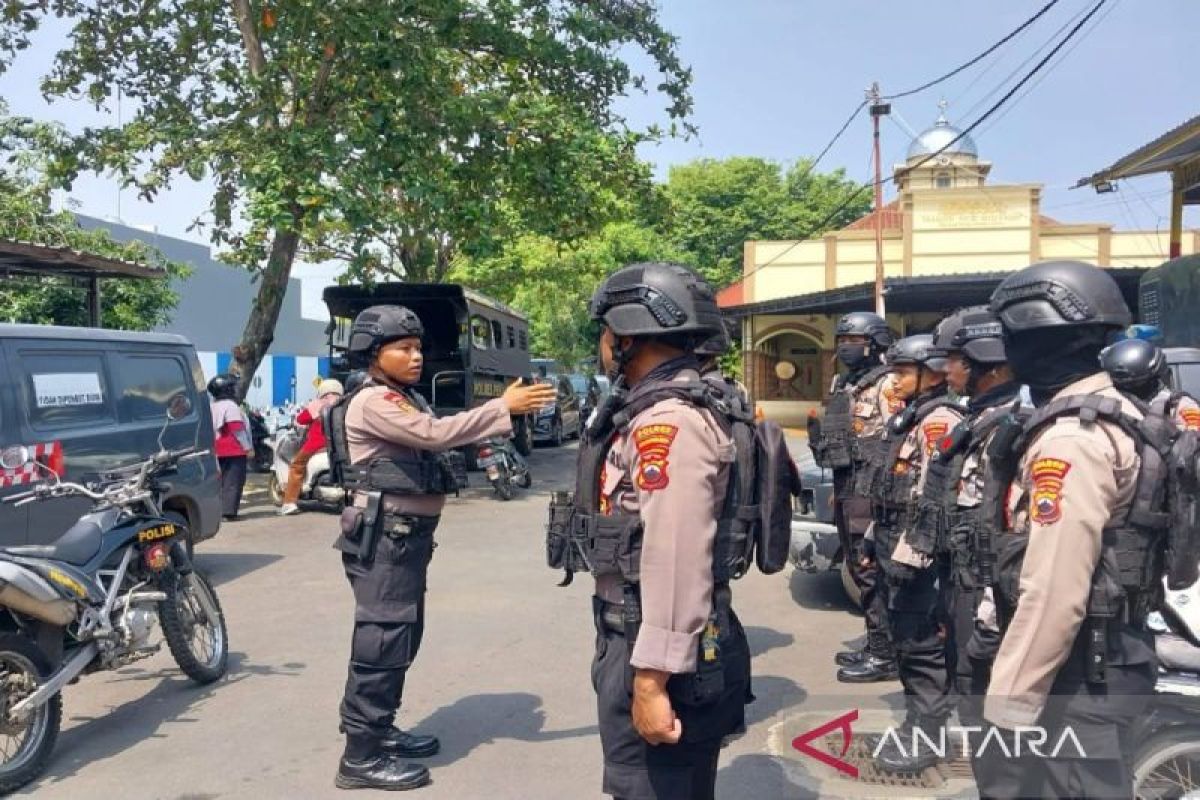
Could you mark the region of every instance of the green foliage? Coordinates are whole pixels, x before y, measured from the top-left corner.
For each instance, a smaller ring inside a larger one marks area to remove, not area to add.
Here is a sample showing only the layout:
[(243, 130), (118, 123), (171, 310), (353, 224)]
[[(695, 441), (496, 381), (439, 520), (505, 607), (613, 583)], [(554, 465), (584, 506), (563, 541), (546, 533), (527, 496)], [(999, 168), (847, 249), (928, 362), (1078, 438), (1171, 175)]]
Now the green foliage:
[(702, 159), (671, 168), (665, 189), (672, 216), (664, 229), (680, 248), (689, 253), (709, 280), (721, 287), (741, 278), (744, 242), (752, 240), (806, 239), (845, 225), (863, 215), (871, 206), (868, 192), (819, 229), (817, 225), (860, 186), (845, 178), (843, 169), (828, 173), (810, 173), (810, 160), (800, 160), (785, 172), (779, 164), (761, 158), (738, 157), (721, 160)]
[[(105, 230), (84, 230), (69, 211), (52, 212), (50, 204), (50, 192), (45, 185), (26, 173), (37, 166), (36, 154), (20, 151), (8, 153), (10, 163), (29, 168), (0, 175), (0, 239), (69, 249), (103, 257), (163, 268), (172, 278), (183, 278), (190, 272), (186, 266), (170, 261), (155, 249), (141, 242), (117, 243)], [(0, 282), (0, 320), (11, 322), (84, 326), (89, 323), (84, 289), (66, 278), (31, 277), (8, 277)], [(169, 322), (171, 313), (178, 303), (178, 296), (166, 279), (103, 279), (101, 283), (102, 325), (108, 329), (149, 330)], [(12, 120), (5, 120), (0, 130), (11, 129)]]
[(688, 261), (688, 257), (653, 229), (630, 222), (608, 224), (598, 234), (569, 246), (560, 246), (547, 236), (530, 233), (519, 237), (497, 255), (476, 259), (459, 259), (450, 277), (510, 304), (528, 314), (531, 324), (531, 351), (536, 355), (554, 358), (565, 364), (577, 364), (582, 359), (595, 355), (597, 344), (590, 328), (587, 310), (590, 298), (599, 282), (610, 273), (628, 263), (650, 260)]
[(612, 109), (615, 100), (648, 84), (624, 59), (639, 50), (649, 55), (668, 117), (682, 122), (690, 109), (690, 72), (677, 58), (676, 41), (659, 23), (651, 0), (598, 0), (564, 3), (553, 0), (291, 0), (285, 4), (239, 0), (153, 0), (96, 4), (85, 0), (49, 0), (0, 8), (0, 58), (26, 48), (46, 15), (54, 14), (72, 25), (71, 37), (40, 85), (49, 99), (83, 96), (102, 108), (120, 91), (127, 113), (124, 122), (79, 130), (55, 148), (49, 175), (66, 189), (81, 171), (111, 171), (148, 199), (179, 178), (208, 179), (216, 186), (207, 213), (197, 222), (223, 250), (222, 258), (262, 273), (260, 291), (236, 355), (245, 385), (270, 343), (287, 279), (297, 252), (309, 260), (343, 257), (356, 278), (369, 280), (386, 271), (412, 281), (444, 276), (457, 249), (484, 255), (518, 232), (510, 226), (516, 213), (524, 230), (566, 241), (593, 231), (614, 212), (631, 185), (648, 182), (634, 147), (661, 132), (633, 129)]

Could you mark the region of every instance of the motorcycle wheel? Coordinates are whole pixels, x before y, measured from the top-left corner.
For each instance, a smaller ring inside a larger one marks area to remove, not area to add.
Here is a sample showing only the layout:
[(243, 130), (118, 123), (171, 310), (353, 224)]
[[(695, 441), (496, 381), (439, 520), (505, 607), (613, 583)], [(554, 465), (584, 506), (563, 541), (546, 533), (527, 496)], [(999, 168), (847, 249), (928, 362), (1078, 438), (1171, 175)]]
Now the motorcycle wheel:
[(45, 768), (52, 751), (61, 725), (62, 705), (61, 693), (57, 694), (20, 723), (8, 720), (8, 709), (33, 692), (40, 683), (53, 672), (47, 657), (35, 643), (18, 634), (0, 634), (0, 739), (0, 793), (8, 794), (37, 778)]
[(529, 471), (522, 472), (522, 474), (518, 482), (519, 486), (524, 489), (529, 489), (532, 485), (532, 477)]
[[(228, 637), (225, 619), (215, 592), (208, 580), (196, 570), (186, 576), (175, 574), (163, 586), (167, 599), (159, 603), (159, 614), (165, 640), (178, 666), (190, 678), (201, 685), (215, 682), (226, 673), (228, 661)], [(215, 613), (215, 620), (204, 610), (209, 606)]]
[(1176, 798), (1195, 795), (1200, 786), (1200, 740), (1195, 729), (1188, 727), (1169, 729), (1151, 738), (1139, 748), (1134, 767), (1134, 798)]
[(268, 488), (271, 499), (274, 505), (278, 507), (283, 504), (284, 488), (280, 483), (276, 474), (272, 470), (268, 484)]
[(255, 444), (255, 452), (253, 460), (253, 466), (257, 472), (263, 473), (271, 471), (274, 459), (274, 454), (272, 449), (264, 443)]
[(514, 492), (511, 475), (508, 469), (502, 466), (499, 471), (499, 476), (492, 483), (498, 497), (504, 501), (508, 501), (513, 498)]

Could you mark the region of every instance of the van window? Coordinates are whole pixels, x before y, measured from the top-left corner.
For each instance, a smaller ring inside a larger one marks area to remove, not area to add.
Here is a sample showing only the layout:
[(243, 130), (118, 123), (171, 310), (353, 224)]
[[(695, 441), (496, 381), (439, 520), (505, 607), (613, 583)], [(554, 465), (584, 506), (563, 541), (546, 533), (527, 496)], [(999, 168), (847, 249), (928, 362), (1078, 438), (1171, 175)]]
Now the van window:
[(521, 350), (528, 350), (527, 336), (527, 331), (523, 329), (518, 332), (519, 338), (519, 345)]
[(491, 346), (491, 327), (488, 320), (480, 316), (473, 316), (471, 319), (471, 334), (473, 346), (478, 349), (489, 349)]
[(114, 390), (118, 403), (119, 415), (124, 419), (139, 420), (152, 419), (161, 420), (165, 418), (167, 401), (176, 393), (187, 391), (186, 373), (180, 360), (174, 357), (125, 354), (119, 354), (114, 359)]
[(494, 320), (491, 324), (493, 341), (497, 349), (503, 348), (504, 342), (502, 327), (500, 323)]
[(507, 336), (507, 346), (514, 349), (517, 345), (515, 331), (514, 327), (511, 325), (506, 326)]
[(42, 429), (115, 421), (109, 400), (109, 393), (101, 355), (84, 353), (56, 353), (25, 351), (20, 354), (25, 380), (25, 392), (31, 427)]

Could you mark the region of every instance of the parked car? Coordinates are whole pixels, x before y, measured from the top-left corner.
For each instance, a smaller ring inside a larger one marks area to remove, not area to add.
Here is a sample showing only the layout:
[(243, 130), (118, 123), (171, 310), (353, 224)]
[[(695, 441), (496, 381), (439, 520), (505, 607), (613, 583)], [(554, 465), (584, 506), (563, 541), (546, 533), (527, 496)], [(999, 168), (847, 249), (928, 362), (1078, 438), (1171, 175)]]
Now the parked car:
[(567, 438), (578, 437), (582, 431), (583, 419), (581, 412), (581, 397), (575, 390), (568, 376), (549, 374), (537, 381), (554, 384), (557, 388), (556, 401), (536, 414), (533, 432), (534, 440), (538, 442), (547, 442), (555, 446), (561, 445)]
[[(172, 450), (188, 447), (211, 448), (214, 438), (204, 375), (193, 346), (181, 336), (64, 327), (0, 324), (0, 447), (23, 445), (67, 482), (88, 483), (103, 474), (144, 460), (160, 450), (157, 439), (170, 397), (182, 391), (192, 403), (190, 412), (168, 428), (162, 446)], [(162, 510), (185, 522), (194, 543), (217, 534), (221, 518), (218, 466), (212, 454), (181, 463), (162, 499)], [(51, 544), (65, 533), (92, 506), (85, 497), (73, 496), (19, 506), (0, 505), (0, 546)], [(21, 469), (0, 470), (0, 498), (29, 489), (47, 477), (45, 471), (32, 466)]]
[(592, 412), (599, 404), (606, 393), (601, 387), (596, 376), (579, 373), (575, 373), (567, 376), (575, 392), (580, 398), (580, 410), (581, 424), (585, 425)]

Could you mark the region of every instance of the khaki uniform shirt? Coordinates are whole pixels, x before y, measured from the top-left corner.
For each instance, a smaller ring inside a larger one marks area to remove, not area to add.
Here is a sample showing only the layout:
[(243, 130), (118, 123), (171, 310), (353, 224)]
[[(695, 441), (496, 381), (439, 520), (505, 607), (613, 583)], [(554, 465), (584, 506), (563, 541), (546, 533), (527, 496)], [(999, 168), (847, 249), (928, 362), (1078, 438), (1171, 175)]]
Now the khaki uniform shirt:
[[(417, 408), (407, 396), (387, 386), (371, 382), (352, 398), (346, 413), (345, 424), (351, 462), (358, 465), (379, 458), (416, 458), (421, 451), (440, 452), (498, 435), (512, 435), (511, 417), (502, 399), (496, 398), (476, 408), (446, 417), (436, 417)], [(440, 514), (446, 500), (443, 495), (384, 495), (384, 508), (388, 513), (433, 516)], [(356, 498), (356, 506), (365, 503), (365, 498)]]
[[(909, 498), (910, 507), (915, 509), (924, 489), (925, 479), (928, 473), (925, 468), (942, 439), (963, 419), (963, 413), (950, 406), (940, 406), (928, 414), (921, 422), (910, 429), (899, 449), (897, 460), (890, 468), (898, 474), (912, 473), (915, 478), (912, 484), (912, 493)], [(903, 531), (900, 536), (891, 557), (893, 561), (917, 568), (927, 568), (933, 563), (930, 557), (917, 554), (908, 543), (908, 531)]]
[[(1136, 442), (1113, 424), (1102, 422), (1087, 424), (1071, 416), (1060, 418), (1040, 432), (1022, 456), (1017, 479), (1009, 490), (1010, 529), (1029, 536), (1019, 583), (1019, 603), (999, 648), (985, 702), (984, 717), (1004, 729), (1036, 724), (1056, 676), (1069, 654), (1084, 621), (1093, 575), (1100, 558), (1102, 531), (1112, 518), (1125, 514), (1132, 502), (1140, 464)], [(1122, 399), (1123, 411), (1138, 419), (1138, 408), (1120, 396), (1107, 374), (1099, 373), (1066, 387), (1056, 397), (1091, 394)]]
[(896, 414), (904, 409), (906, 403), (894, 392), (895, 376), (889, 373), (882, 376), (872, 384), (862, 387), (855, 396), (851, 404), (852, 420), (852, 433), (858, 438), (878, 438), (884, 435), (887, 422)]
[[(642, 620), (630, 661), (633, 667), (676, 673), (695, 672), (699, 637), (712, 609), (713, 576), (712, 571), (713, 547), (735, 449), (733, 443), (707, 411), (671, 398), (658, 403), (634, 417), (625, 432), (614, 437), (601, 474), (601, 513), (620, 512), (639, 514), (644, 528), (639, 572)], [(619, 576), (607, 576), (596, 580), (596, 594), (604, 600), (620, 603), (623, 599)], [(698, 373), (685, 369), (675, 380), (695, 380)]]

